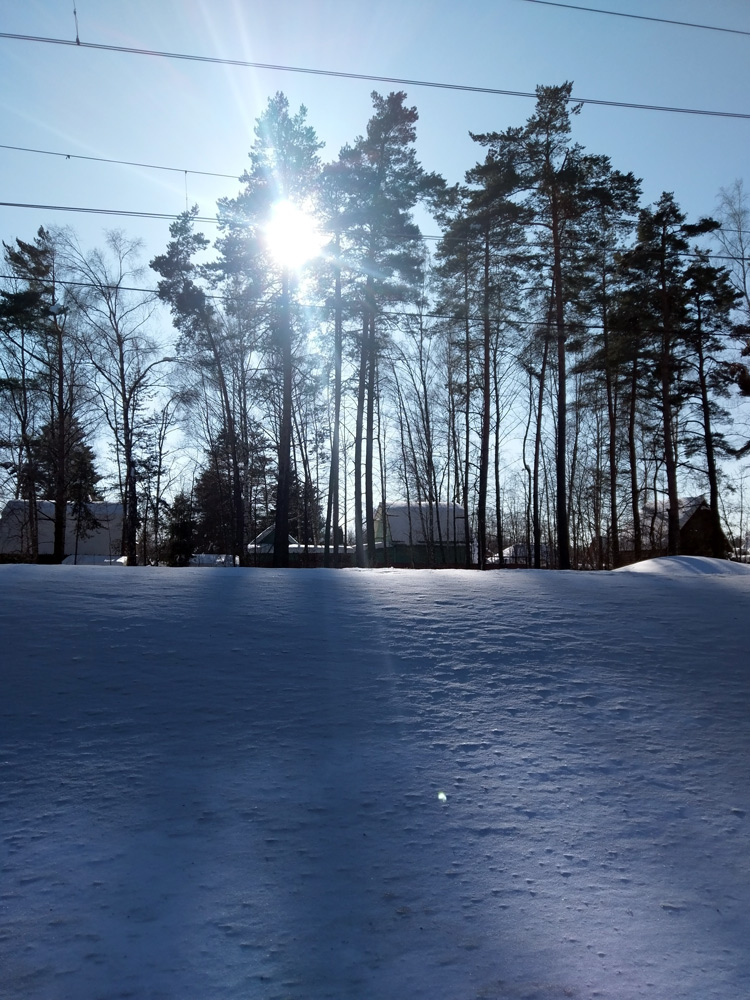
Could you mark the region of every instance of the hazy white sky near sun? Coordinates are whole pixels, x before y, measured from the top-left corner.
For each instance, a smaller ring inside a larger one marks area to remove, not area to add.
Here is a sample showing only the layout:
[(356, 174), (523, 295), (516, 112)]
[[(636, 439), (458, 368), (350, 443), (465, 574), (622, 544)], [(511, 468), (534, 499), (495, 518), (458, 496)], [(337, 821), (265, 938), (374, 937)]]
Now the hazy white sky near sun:
[[(81, 41), (311, 68), (524, 91), (570, 79), (578, 97), (746, 113), (750, 82), (750, 36), (634, 20), (516, 0), (429, 0), (373, 0), (367, 3), (338, 0), (127, 0), (75, 0)], [(423, 165), (455, 183), (483, 154), (467, 135), (522, 124), (534, 107), (529, 99), (234, 67), (0, 38), (0, 140), (2, 144), (239, 176), (246, 165), (255, 120), (272, 94), (283, 89), (294, 109), (304, 102), (329, 159), (364, 130), (371, 111), (370, 91), (404, 89), (419, 111), (418, 149)], [(713, 211), (719, 188), (746, 174), (750, 121), (587, 105), (575, 123), (575, 138), (592, 152), (609, 154), (615, 167), (642, 176), (645, 202), (670, 189), (691, 218)], [(238, 181), (46, 156), (0, 148), (0, 201), (175, 214), (197, 201), (202, 215), (214, 215), (216, 197), (238, 193)], [(31, 238), (39, 225), (72, 225), (86, 246), (101, 242), (104, 229), (119, 228), (146, 241), (148, 257), (162, 250), (168, 237), (168, 222), (0, 207), (0, 238)], [(709, 6), (696, 0), (612, 0), (600, 6), (629, 13), (703, 23), (750, 32), (750, 7), (745, 0), (725, 0)], [(74, 0), (2, 0), (0, 32), (75, 40)]]

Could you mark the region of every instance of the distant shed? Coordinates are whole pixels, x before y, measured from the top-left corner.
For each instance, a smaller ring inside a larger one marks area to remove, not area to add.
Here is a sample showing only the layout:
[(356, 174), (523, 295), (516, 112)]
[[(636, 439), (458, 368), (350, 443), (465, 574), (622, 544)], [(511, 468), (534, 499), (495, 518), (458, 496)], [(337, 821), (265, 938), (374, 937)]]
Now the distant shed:
[[(276, 529), (274, 524), (272, 524), (257, 535), (255, 539), (248, 544), (248, 550), (250, 553), (265, 554), (273, 554), (275, 546), (275, 537)], [(288, 542), (290, 546), (297, 546), (297, 540), (292, 536), (288, 534)]]
[(466, 539), (465, 534), (466, 518), (464, 509), (456, 504), (418, 504), (393, 503), (379, 506), (375, 514), (375, 532), (377, 559), (379, 565), (401, 566), (418, 568), (433, 567), (463, 567), (466, 563)]
[[(111, 557), (120, 555), (123, 525), (123, 509), (121, 503), (91, 502), (85, 506), (88, 516), (85, 520), (76, 515), (73, 504), (67, 504), (65, 547), (65, 556)], [(0, 554), (24, 557), (30, 556), (32, 551), (31, 520), (28, 500), (10, 500), (0, 516)], [(42, 558), (52, 556), (54, 549), (55, 501), (36, 501), (38, 553)]]
[[(712, 556), (712, 522), (710, 509), (704, 494), (693, 497), (684, 498), (679, 501), (679, 550), (681, 555)], [(641, 514), (641, 548), (643, 558), (663, 556), (667, 552), (668, 518), (667, 508), (662, 506), (656, 507), (645, 507)], [(626, 529), (620, 542), (620, 550), (622, 562), (627, 563), (633, 561), (635, 548), (632, 527), (630, 531)], [(723, 546), (726, 554), (730, 554), (731, 546), (722, 531)]]

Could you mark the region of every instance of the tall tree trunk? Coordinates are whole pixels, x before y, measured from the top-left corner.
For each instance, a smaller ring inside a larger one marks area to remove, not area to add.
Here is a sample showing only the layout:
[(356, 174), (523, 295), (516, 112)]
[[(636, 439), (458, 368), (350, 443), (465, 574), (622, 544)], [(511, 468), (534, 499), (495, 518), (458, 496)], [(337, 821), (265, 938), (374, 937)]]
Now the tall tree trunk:
[(382, 535), (381, 539), (383, 546), (383, 566), (389, 566), (388, 557), (386, 533), (387, 503), (387, 492), (386, 469), (381, 434), (383, 431), (381, 424), (381, 416), (380, 397), (378, 393), (376, 413), (377, 423), (378, 457), (379, 461), (380, 479), (380, 502), (379, 506), (382, 513)]
[(562, 255), (559, 210), (556, 198), (552, 198), (552, 227), (554, 262), (554, 296), (557, 342), (558, 380), (557, 403), (556, 480), (556, 519), (559, 568), (564, 570), (571, 569), (566, 481), (567, 477), (567, 401), (566, 340), (562, 278)]
[(54, 321), (55, 333), (55, 350), (56, 354), (55, 419), (54, 423), (57, 433), (55, 444), (56, 455), (55, 482), (55, 503), (53, 557), (55, 562), (62, 562), (65, 557), (65, 549), (67, 510), (67, 435), (68, 427), (65, 386), (63, 331), (56, 317)]
[[(342, 325), (341, 274), (340, 267), (336, 266), (335, 275), (334, 338), (334, 414), (329, 486), (328, 511), (326, 520), (324, 565), (330, 566), (331, 530), (333, 526), (333, 545), (334, 563), (337, 563), (339, 547), (338, 542), (339, 520), (339, 464), (342, 365), (343, 344)], [(340, 255), (340, 241), (337, 233), (336, 260)]]
[(718, 472), (716, 461), (715, 446), (711, 420), (710, 403), (701, 326), (702, 322), (700, 301), (697, 303), (697, 341), (698, 373), (704, 433), (704, 437), (709, 485), (709, 499), (711, 534), (711, 553), (714, 558), (726, 558), (725, 540), (723, 534), (719, 506)]
[(640, 501), (640, 491), (638, 477), (636, 439), (637, 393), (639, 372), (638, 361), (638, 349), (636, 345), (631, 372), (631, 393), (629, 405), (628, 426), (628, 452), (631, 487), (631, 504), (633, 527), (634, 561), (639, 562), (642, 558), (642, 533)]
[[(232, 562), (238, 561), (241, 566), (245, 565), (246, 559), (244, 540), (244, 502), (238, 437), (229, 392), (219, 354), (213, 335), (209, 338), (217, 369), (217, 375), (224, 413), (231, 468), (232, 484), (231, 504), (232, 508)], [(291, 344), (290, 346), (289, 369), (291, 384)], [(287, 491), (287, 519), (288, 517), (288, 489)], [(288, 395), (291, 400), (291, 387)], [(287, 440), (290, 441), (290, 428)], [(291, 414), (291, 405), (288, 410)]]
[(662, 334), (658, 368), (659, 372), (664, 449), (665, 465), (667, 479), (668, 509), (668, 556), (679, 555), (679, 501), (677, 479), (677, 466), (674, 435), (672, 393), (672, 375), (674, 340), (672, 329), (673, 320), (667, 285), (665, 261), (663, 253), (660, 262), (660, 277), (662, 308)]
[(136, 481), (131, 442), (125, 448), (126, 478), (125, 491), (127, 499), (125, 507), (124, 527), (125, 531), (125, 553), (128, 566), (133, 566), (137, 564), (137, 500)]
[(621, 563), (619, 540), (619, 516), (617, 494), (617, 417), (616, 390), (612, 359), (607, 302), (608, 291), (607, 285), (606, 265), (603, 261), (601, 276), (602, 300), (602, 309), (601, 313), (603, 337), (605, 385), (607, 405), (608, 429), (609, 500), (610, 514), (610, 535), (613, 567), (618, 568)]
[(131, 402), (127, 390), (127, 378), (122, 338), (117, 335), (118, 353), (118, 368), (120, 395), (120, 404), (122, 412), (122, 435), (125, 469), (125, 478), (123, 491), (123, 527), (124, 531), (123, 546), (127, 566), (137, 565), (137, 506), (136, 483), (133, 450), (133, 433), (131, 423)]
[(375, 399), (377, 391), (377, 353), (376, 349), (374, 315), (370, 311), (369, 322), (367, 391), (365, 458), (365, 509), (367, 556), (369, 565), (374, 565), (376, 557), (374, 519), (374, 445), (376, 432), (375, 425)]
[(20, 350), (21, 386), (20, 395), (16, 408), (20, 423), (21, 446), (19, 450), (19, 469), (25, 468), (25, 475), (16, 478), (16, 499), (22, 499), (25, 495), (27, 502), (27, 512), (29, 555), (34, 562), (38, 562), (39, 550), (38, 519), (36, 477), (36, 464), (33, 452), (32, 438), (31, 395), (34, 378), (29, 376), (27, 364), (26, 335), (22, 329), (20, 336)]
[[(157, 466), (153, 508), (153, 556), (158, 566), (160, 547), (159, 543), (160, 525), (160, 515), (162, 499), (162, 484), (164, 449), (170, 421), (169, 402), (161, 412), (157, 440)], [(192, 509), (192, 490), (191, 492), (191, 511)]]
[(469, 284), (468, 261), (465, 257), (464, 278), (465, 348), (465, 426), (463, 490), (465, 552), (465, 564), (468, 569), (473, 566), (472, 552), (469, 503), (470, 491), (470, 429), (471, 377), (471, 345), (469, 307)]
[(495, 515), (498, 552), (498, 565), (503, 566), (503, 537), (501, 499), (500, 454), (501, 407), (500, 396), (499, 361), (499, 338), (497, 339), (493, 353), (493, 386), (495, 401), (494, 454)]
[(483, 268), (483, 288), (482, 311), (483, 334), (482, 375), (482, 413), (478, 494), (478, 569), (486, 569), (488, 553), (487, 548), (487, 503), (489, 460), (491, 394), (491, 339), (490, 304), (490, 249), (489, 234), (485, 234)]
[[(526, 477), (525, 516), (525, 562), (528, 567), (530, 560), (532, 541), (532, 511), (533, 485), (533, 472), (527, 458), (527, 447), (534, 410), (534, 395), (533, 390), (534, 376), (529, 364), (528, 408), (522, 443), (522, 461)], [(513, 561), (516, 561), (514, 552)]]
[[(301, 536), (304, 540), (305, 554), (310, 543), (309, 539), (312, 535), (312, 544), (318, 546), (318, 530), (314, 522), (312, 507), (312, 501), (315, 495), (315, 491), (309, 454), (306, 441), (296, 414), (293, 410), (293, 425), (303, 470), (302, 501), (302, 530), (299, 532), (299, 517), (298, 521), (298, 542)], [(296, 450), (293, 446), (294, 458), (294, 468), (296, 472), (296, 480), (299, 489), (300, 480), (296, 456)]]
[(25, 454), (28, 471), (27, 480), (25, 485), (27, 496), (29, 552), (31, 558), (34, 562), (38, 561), (39, 549), (38, 514), (34, 457), (30, 440), (26, 437), (23, 441), (22, 454)]
[[(458, 429), (457, 424), (458, 412), (454, 392), (452, 369), (449, 361), (448, 389), (449, 399), (448, 455), (449, 469), (452, 458), (453, 466), (453, 485), (451, 490), (449, 481), (448, 497), (454, 505), (461, 500), (461, 468)], [(459, 543), (455, 527), (456, 516), (454, 512), (453, 557), (453, 563), (458, 567), (458, 547)], [(464, 508), (464, 532), (467, 513), (466, 508)]]
[(570, 450), (570, 466), (568, 474), (568, 484), (567, 507), (569, 523), (572, 519), (572, 550), (571, 565), (578, 565), (579, 534), (580, 516), (580, 506), (578, 511), (579, 517), (574, 517), (574, 488), (577, 470), (578, 452), (580, 432), (580, 407), (576, 404), (573, 411), (574, 417), (572, 442)]
[(273, 567), (287, 567), (289, 563), (289, 510), (291, 487), (292, 389), (293, 373), (292, 340), (289, 281), (289, 271), (285, 269), (282, 275), (282, 292), (280, 326), (282, 366), (282, 407), (279, 440), (278, 463), (278, 476), (273, 563)]
[(673, 423), (673, 417), (671, 397), (671, 360), (670, 337), (665, 333), (662, 338), (662, 346), (659, 367), (665, 464), (667, 480), (668, 510), (668, 555), (673, 556), (679, 554), (679, 505)]
[(364, 428), (364, 414), (366, 391), (368, 348), (367, 340), (369, 323), (367, 311), (363, 317), (358, 385), (354, 448), (354, 501), (356, 564), (359, 568), (367, 565), (365, 552), (363, 528), (364, 524), (362, 494), (362, 448)]
[(533, 566), (537, 569), (541, 568), (541, 521), (539, 480), (540, 476), (543, 403), (551, 335), (548, 325), (544, 343), (542, 362), (539, 378), (539, 392), (537, 406), (534, 448), (532, 492), (533, 547)]

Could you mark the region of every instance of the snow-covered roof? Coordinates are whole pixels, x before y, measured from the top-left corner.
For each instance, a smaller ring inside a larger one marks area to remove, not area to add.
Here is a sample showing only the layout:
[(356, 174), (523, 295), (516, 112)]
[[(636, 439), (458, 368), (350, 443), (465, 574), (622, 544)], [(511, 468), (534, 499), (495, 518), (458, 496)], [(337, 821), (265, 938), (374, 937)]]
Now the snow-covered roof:
[[(123, 507), (119, 502), (93, 501), (86, 504), (87, 510), (97, 523), (98, 527), (84, 526), (76, 540), (77, 520), (72, 503), (67, 504), (65, 551), (71, 553), (77, 551), (78, 555), (107, 556), (119, 553), (122, 534)], [(7, 503), (0, 516), (0, 553), (30, 552), (29, 525), (29, 503), (24, 500), (12, 500)], [(39, 500), (36, 504), (38, 541), (38, 550), (41, 555), (51, 555), (54, 548), (54, 531), (55, 501)]]
[[(644, 544), (649, 545), (652, 531), (657, 540), (666, 540), (668, 525), (668, 515), (669, 507), (665, 504), (655, 505), (651, 504), (645, 506), (641, 512), (641, 535)], [(694, 496), (678, 500), (679, 520), (679, 526), (681, 530), (700, 509), (708, 507), (705, 495)], [(622, 525), (620, 548), (626, 550), (633, 547), (633, 524)]]
[(63, 565), (91, 565), (102, 566), (127, 565), (127, 556), (113, 556), (82, 554), (77, 555), (68, 555), (62, 562)]
[[(441, 538), (443, 542), (457, 541), (463, 544), (465, 537), (465, 514), (463, 508), (455, 504), (419, 504), (391, 503), (386, 505), (389, 534), (389, 543), (423, 545), (429, 540), (436, 545)], [(382, 510), (379, 506), (375, 519), (377, 524), (382, 524)], [(376, 527), (376, 540), (382, 543), (382, 527), (379, 533)]]
[[(247, 545), (249, 551), (258, 550), (262, 552), (271, 552), (274, 550), (276, 525), (272, 524), (257, 535), (255, 539)], [(289, 534), (288, 539), (290, 545), (298, 545), (297, 540)]]
[[(533, 544), (530, 548), (525, 542), (517, 542), (507, 547), (503, 551), (503, 556), (506, 560), (520, 562), (529, 561), (533, 556)], [(548, 546), (545, 544), (541, 544), (540, 549), (541, 558), (546, 561), (548, 554)]]
[[(122, 515), (123, 506), (120, 502), (98, 501), (91, 501), (86, 504), (87, 509), (98, 519), (111, 519)], [(17, 514), (26, 514), (29, 507), (28, 501), (20, 499), (14, 499), (7, 502), (0, 516), (3, 518)], [(54, 501), (48, 500), (36, 500), (36, 508), (38, 516), (49, 520), (54, 519), (56, 505)], [(68, 516), (70, 516), (74, 505), (68, 502)]]

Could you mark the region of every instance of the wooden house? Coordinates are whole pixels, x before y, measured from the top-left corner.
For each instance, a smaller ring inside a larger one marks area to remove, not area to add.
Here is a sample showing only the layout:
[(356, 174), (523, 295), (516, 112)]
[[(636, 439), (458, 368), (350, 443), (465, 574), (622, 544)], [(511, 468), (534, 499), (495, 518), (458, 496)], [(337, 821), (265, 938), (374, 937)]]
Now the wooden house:
[[(65, 548), (65, 555), (74, 561), (79, 556), (105, 559), (120, 556), (123, 525), (123, 509), (121, 503), (91, 502), (86, 505), (85, 517), (77, 516), (73, 503), (67, 505)], [(31, 516), (28, 501), (11, 499), (6, 505), (0, 517), (0, 555), (28, 558), (32, 555)], [(55, 501), (36, 501), (38, 552), (40, 559), (49, 561), (54, 549)]]
[[(704, 495), (679, 500), (679, 551), (681, 555), (712, 556), (712, 528), (710, 508)], [(668, 552), (668, 509), (664, 506), (648, 506), (641, 513), (641, 549), (643, 558), (663, 556)], [(621, 561), (625, 564), (634, 561), (635, 549), (632, 527), (630, 531), (623, 531), (620, 542)], [(731, 552), (731, 546), (722, 531), (723, 546), (726, 556)]]
[(375, 515), (376, 565), (387, 566), (421, 568), (434, 567), (464, 567), (466, 563), (466, 517), (463, 508), (455, 504), (418, 504), (393, 503), (379, 506)]

